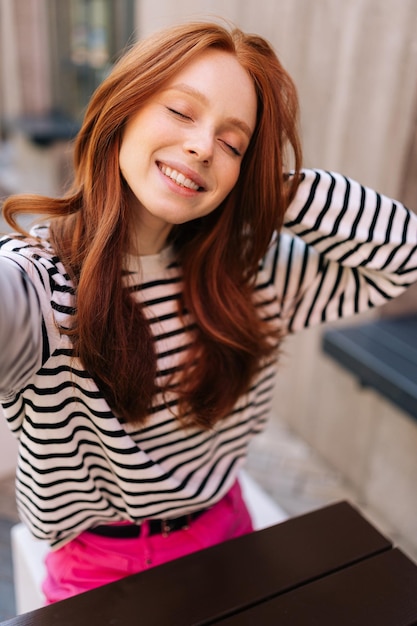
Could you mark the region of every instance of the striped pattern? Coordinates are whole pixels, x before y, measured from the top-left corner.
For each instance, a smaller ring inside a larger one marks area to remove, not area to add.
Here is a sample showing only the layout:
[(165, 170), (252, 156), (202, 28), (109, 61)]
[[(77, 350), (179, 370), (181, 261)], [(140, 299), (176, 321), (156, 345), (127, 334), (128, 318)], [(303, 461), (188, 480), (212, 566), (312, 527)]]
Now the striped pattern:
[[(276, 364), (265, 364), (245, 395), (240, 398), (231, 414), (208, 432), (193, 428), (181, 429), (175, 417), (176, 401), (174, 392), (166, 398), (156, 397), (146, 426), (136, 430), (114, 416), (90, 376), (72, 356), (70, 340), (58, 332), (56, 323), (69, 326), (74, 304), (72, 287), (68, 276), (46, 241), (43, 249), (28, 241), (4, 237), (0, 244), (1, 289), (13, 289), (23, 313), (17, 317), (7, 306), (1, 313), (1, 328), (14, 339), (2, 356), (1, 386), (5, 415), (20, 443), (17, 476), (17, 496), (20, 513), (35, 535), (58, 547), (92, 525), (124, 520), (139, 522), (146, 517), (174, 517), (215, 503), (231, 487), (244, 460), (251, 438), (263, 429), (269, 416)], [(306, 169), (298, 193), (286, 215), (286, 229), (271, 245), (261, 264), (254, 296), (260, 315), (277, 320), (285, 332), (293, 332), (308, 326), (363, 311), (401, 293), (405, 287), (417, 280), (417, 218), (402, 206), (339, 175)], [(181, 291), (181, 271), (168, 248), (159, 255), (127, 259), (127, 284), (135, 298), (142, 302), (154, 336), (158, 362), (158, 376), (162, 379), (175, 370), (190, 340), (193, 319), (179, 320), (176, 307)], [(4, 288), (3, 267), (12, 267), (17, 269)], [(47, 238), (47, 229), (38, 228), (37, 234)]]
[[(32, 283), (24, 272), (11, 261), (0, 257), (0, 283), (1, 305), (0, 343), (2, 356), (7, 355), (6, 359), (0, 359), (0, 393), (4, 398), (8, 393), (13, 397), (14, 393), (13, 389), (18, 389), (25, 385), (26, 380), (41, 366), (42, 336), (42, 318), (40, 310), (38, 296)], [(13, 320), (13, 324), (8, 324), (6, 320)]]

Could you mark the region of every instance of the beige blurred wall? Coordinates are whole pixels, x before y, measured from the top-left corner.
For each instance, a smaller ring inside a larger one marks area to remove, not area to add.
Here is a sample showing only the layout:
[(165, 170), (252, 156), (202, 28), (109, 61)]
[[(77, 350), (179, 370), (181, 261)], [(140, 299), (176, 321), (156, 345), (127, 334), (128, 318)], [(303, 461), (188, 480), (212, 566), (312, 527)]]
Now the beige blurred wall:
[(48, 9), (47, 0), (0, 0), (0, 42), (1, 46), (0, 65), (2, 88), (0, 102), (0, 114), (9, 119), (15, 118), (23, 112), (27, 114), (41, 114), (49, 110), (51, 106), (50, 66), (48, 52), (48, 22), (47, 15)]

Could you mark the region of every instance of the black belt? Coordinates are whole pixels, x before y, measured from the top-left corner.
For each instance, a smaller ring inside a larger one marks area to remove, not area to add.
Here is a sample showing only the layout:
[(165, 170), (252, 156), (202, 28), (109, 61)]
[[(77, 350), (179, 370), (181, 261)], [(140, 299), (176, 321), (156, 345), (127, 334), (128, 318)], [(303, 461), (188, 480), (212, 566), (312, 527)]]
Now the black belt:
[[(171, 532), (188, 528), (191, 522), (195, 520), (203, 514), (208, 509), (204, 509), (190, 514), (171, 519), (148, 519), (148, 535), (162, 534), (164, 536), (168, 536)], [(87, 532), (110, 538), (138, 538), (141, 534), (141, 525), (131, 524), (116, 525), (102, 525), (90, 528)]]

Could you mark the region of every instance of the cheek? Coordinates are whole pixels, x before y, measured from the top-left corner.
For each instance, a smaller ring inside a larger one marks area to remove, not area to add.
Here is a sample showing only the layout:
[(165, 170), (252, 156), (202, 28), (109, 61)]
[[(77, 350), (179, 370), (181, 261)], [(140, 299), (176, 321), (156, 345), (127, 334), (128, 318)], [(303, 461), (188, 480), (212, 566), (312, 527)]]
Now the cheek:
[(141, 174), (142, 174), (145, 166), (145, 162), (144, 158), (146, 153), (143, 147), (143, 142), (130, 136), (122, 142), (119, 153), (119, 168), (121, 172), (126, 178), (131, 177), (136, 177)]
[(236, 165), (238, 166), (234, 166), (227, 168), (223, 168), (223, 185), (225, 192), (226, 196), (235, 186), (239, 178), (240, 172), (240, 165)]
[(215, 200), (215, 207), (219, 206), (228, 195), (233, 189), (238, 181), (240, 172), (240, 168), (234, 168), (230, 170), (223, 169), (221, 179), (217, 179), (219, 183), (217, 189), (217, 194)]
[(120, 148), (119, 155), (119, 168), (122, 173), (129, 171), (131, 165), (134, 160), (133, 148), (134, 142), (132, 142), (130, 136), (126, 136), (122, 141)]

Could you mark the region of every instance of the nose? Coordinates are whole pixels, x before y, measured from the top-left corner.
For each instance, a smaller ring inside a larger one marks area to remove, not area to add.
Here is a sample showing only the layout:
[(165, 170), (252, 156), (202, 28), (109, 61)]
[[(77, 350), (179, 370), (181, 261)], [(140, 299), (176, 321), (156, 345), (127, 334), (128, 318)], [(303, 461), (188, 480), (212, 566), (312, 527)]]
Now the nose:
[(212, 132), (208, 130), (201, 130), (196, 130), (188, 135), (184, 142), (184, 150), (195, 157), (199, 161), (207, 165), (211, 163), (213, 157), (214, 145), (214, 136)]

